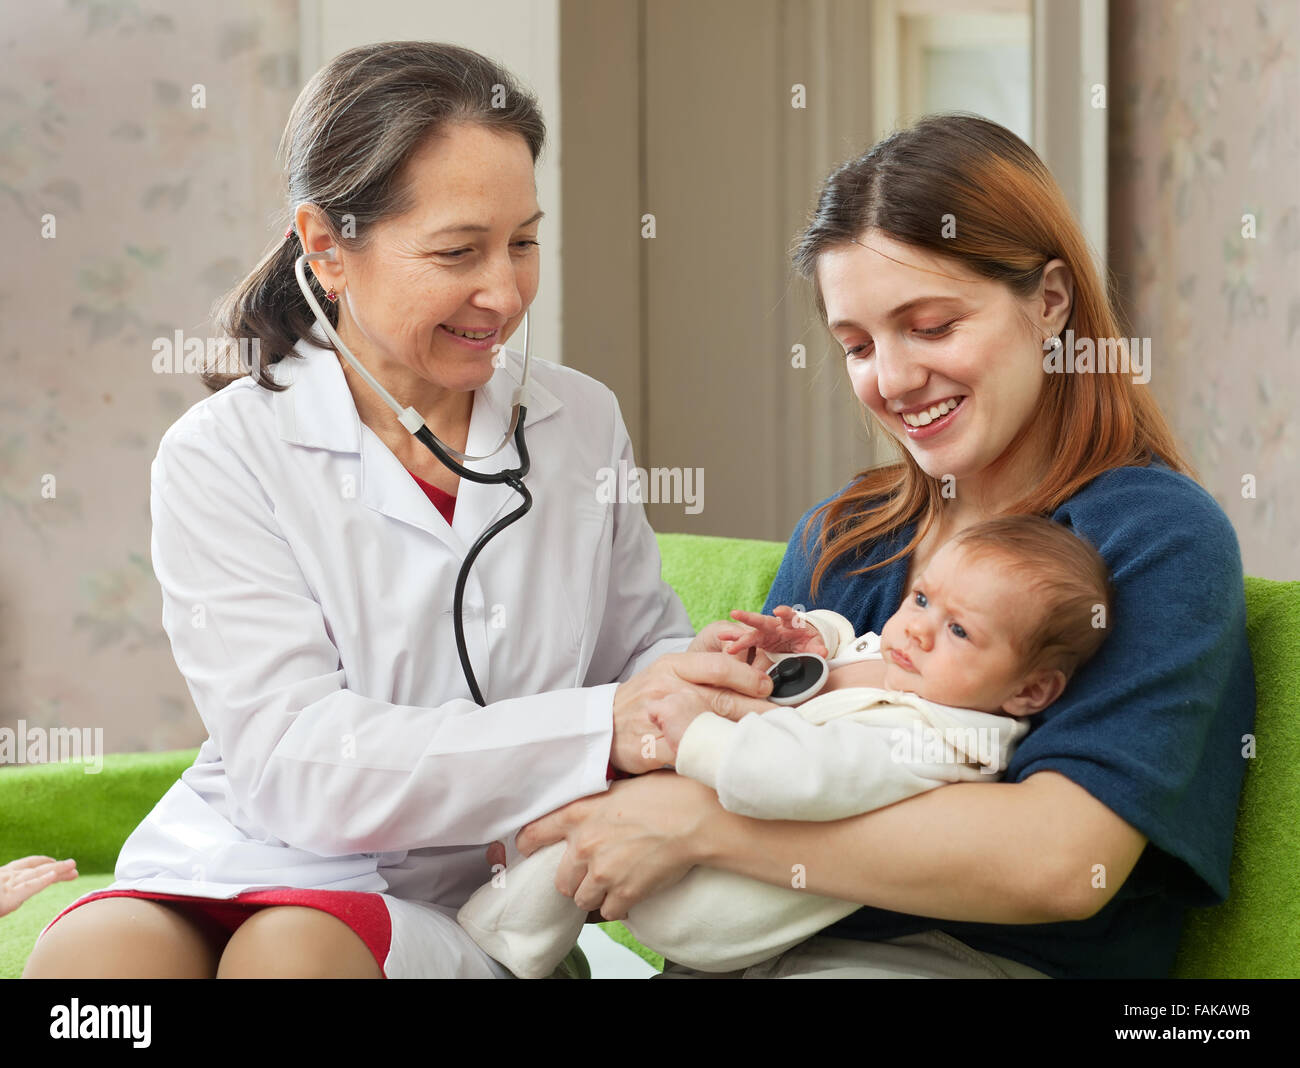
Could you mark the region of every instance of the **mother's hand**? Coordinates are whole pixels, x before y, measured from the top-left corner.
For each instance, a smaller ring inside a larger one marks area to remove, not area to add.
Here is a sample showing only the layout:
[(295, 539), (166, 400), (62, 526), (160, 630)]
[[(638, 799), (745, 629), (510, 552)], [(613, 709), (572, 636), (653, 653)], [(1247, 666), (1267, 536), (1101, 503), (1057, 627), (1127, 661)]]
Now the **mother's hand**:
[(705, 785), (670, 772), (660, 772), (614, 782), (606, 792), (575, 801), (525, 826), (515, 841), (524, 855), (564, 838), (569, 843), (556, 876), (556, 888), (588, 912), (598, 909), (605, 920), (623, 919), (631, 905), (680, 880), (704, 855), (701, 831), (708, 816), (719, 807), (715, 793)]
[(613, 704), (613, 737), (610, 760), (614, 767), (635, 775), (661, 768), (672, 760), (672, 752), (651, 717), (656, 710), (687, 705), (737, 721), (751, 712), (763, 712), (775, 707), (763, 698), (771, 692), (772, 682), (765, 672), (721, 652), (689, 652), (663, 655), (616, 689)]

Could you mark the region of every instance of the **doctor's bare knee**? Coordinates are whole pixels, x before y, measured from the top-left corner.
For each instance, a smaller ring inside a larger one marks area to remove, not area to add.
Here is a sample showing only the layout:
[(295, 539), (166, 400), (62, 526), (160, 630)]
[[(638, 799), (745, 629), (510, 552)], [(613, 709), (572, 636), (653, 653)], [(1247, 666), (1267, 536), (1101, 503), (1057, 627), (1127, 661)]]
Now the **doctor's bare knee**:
[(260, 910), (245, 920), (232, 936), (220, 958), (216, 978), (383, 978), (382, 973), (365, 942), (342, 921), (326, 912), (304, 906), (272, 906)]
[(37, 942), (24, 969), (23, 978), (214, 978), (220, 949), (210, 934), (176, 911), (161, 903), (124, 897), (91, 900), (58, 920)]

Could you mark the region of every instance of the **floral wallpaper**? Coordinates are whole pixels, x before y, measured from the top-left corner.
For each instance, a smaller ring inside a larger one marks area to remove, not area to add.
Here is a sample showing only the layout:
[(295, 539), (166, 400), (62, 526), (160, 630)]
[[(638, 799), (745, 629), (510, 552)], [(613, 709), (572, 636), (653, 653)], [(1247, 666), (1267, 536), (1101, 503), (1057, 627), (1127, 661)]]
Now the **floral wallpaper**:
[(1111, 0), (1109, 72), (1109, 219), (1111, 260), (1132, 336), (1152, 338), (1151, 388), (1172, 422), (1201, 480), (1225, 510), (1238, 532), (1246, 573), (1278, 579), (1300, 579), (1300, 501), (1297, 497), (1300, 445), (1294, 406), (1300, 395), (1300, 66), (1300, 5), (1291, 0), (1224, 4), (1218, 0)]
[(161, 598), (150, 564), (149, 468), (163, 431), (208, 391), (191, 375), (154, 372), (154, 338), (210, 335), (210, 306), (251, 266), (272, 236), (280, 194), (274, 153), (297, 88), (297, 0), (229, 0), (219, 4), (68, 0), (7, 6), (0, 41), (0, 202), (7, 251), (0, 266), (0, 729), (102, 728), (104, 751), (157, 750), (196, 745), (205, 737), (161, 626)]

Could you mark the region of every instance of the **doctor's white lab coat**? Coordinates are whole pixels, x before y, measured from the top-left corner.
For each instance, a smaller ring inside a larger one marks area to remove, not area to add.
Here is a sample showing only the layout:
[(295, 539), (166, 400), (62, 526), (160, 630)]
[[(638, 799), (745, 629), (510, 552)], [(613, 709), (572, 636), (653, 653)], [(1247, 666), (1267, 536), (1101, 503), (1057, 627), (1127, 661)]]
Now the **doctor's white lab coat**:
[[(163, 593), (163, 625), (208, 735), (196, 760), (123, 845), (112, 887), (217, 897), (273, 886), (379, 892), (456, 908), (490, 875), (483, 846), (573, 799), (605, 789), (615, 686), (664, 653), (682, 650), (693, 635), (684, 607), (661, 578), (657, 545), (640, 504), (601, 502), (596, 492), (600, 469), (635, 463), (617, 401), (608, 388), (574, 370), (535, 359), (526, 429), (533, 508), (488, 544), (471, 569), (465, 600), (467, 646), (487, 707), (474, 704), (460, 670), (453, 633), (452, 600), (457, 569), (476, 536), (520, 500), (510, 489), (462, 480), (450, 528), (397, 458), (360, 419), (337, 356), (304, 340), (274, 371), (290, 388), (275, 394), (244, 378), (196, 404), (165, 433), (152, 469), (153, 565)], [(486, 453), (503, 435), (522, 360), (512, 352), (475, 397), (466, 452)], [(491, 471), (519, 462), (513, 442), (477, 469)]]

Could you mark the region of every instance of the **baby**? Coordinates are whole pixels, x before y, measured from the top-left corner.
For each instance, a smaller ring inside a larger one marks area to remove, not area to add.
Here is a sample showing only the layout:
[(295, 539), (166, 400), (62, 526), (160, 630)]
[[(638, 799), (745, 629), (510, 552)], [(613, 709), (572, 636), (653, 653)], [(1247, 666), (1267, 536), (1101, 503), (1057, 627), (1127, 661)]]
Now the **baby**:
[[(1032, 716), (1057, 700), (1074, 671), (1094, 654), (1106, 636), (1112, 593), (1107, 567), (1098, 553), (1063, 526), (1037, 516), (994, 519), (966, 529), (940, 547), (878, 636), (854, 636), (852, 623), (832, 611), (800, 613), (782, 605), (771, 617), (737, 611), (731, 614), (747, 631), (723, 620), (708, 626), (690, 646), (694, 651), (729, 641), (725, 651), (764, 666), (787, 657), (809, 653), (840, 660), (817, 695), (796, 707), (780, 707), (733, 722), (683, 702), (668, 704), (651, 716), (675, 754), (675, 770), (714, 788), (724, 809), (756, 818), (826, 821), (862, 814), (954, 781), (991, 781), (1006, 767)], [(696, 866), (680, 882), (632, 906), (624, 923), (640, 942), (678, 964), (703, 971), (730, 971), (776, 956), (861, 907), (723, 871)], [(458, 920), (484, 950), (522, 979), (548, 976), (575, 942), (587, 915), (553, 885), (565, 844), (561, 841), (513, 862), (500, 878), (480, 888), (459, 911)], [(796, 863), (791, 887), (804, 885)]]

